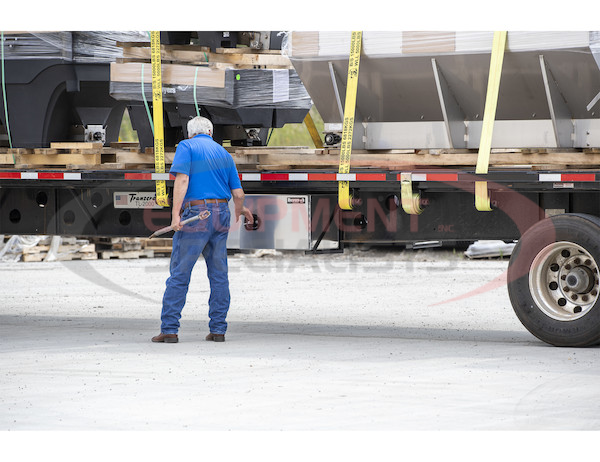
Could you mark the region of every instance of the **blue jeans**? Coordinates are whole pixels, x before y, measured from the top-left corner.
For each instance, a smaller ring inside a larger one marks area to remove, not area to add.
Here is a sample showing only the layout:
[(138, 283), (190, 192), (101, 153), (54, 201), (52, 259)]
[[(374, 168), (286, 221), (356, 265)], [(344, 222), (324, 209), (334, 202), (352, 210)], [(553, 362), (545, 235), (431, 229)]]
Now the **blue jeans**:
[(163, 305), (161, 317), (161, 332), (168, 334), (176, 334), (180, 325), (181, 312), (185, 304), (192, 270), (200, 255), (203, 254), (207, 267), (207, 272), (210, 283), (209, 312), (209, 328), (211, 333), (225, 334), (227, 327), (226, 318), (230, 303), (230, 294), (229, 290), (226, 243), (230, 224), (230, 212), (227, 203), (220, 203), (195, 206), (185, 209), (181, 217), (181, 221), (199, 214), (206, 209), (212, 213), (207, 219), (190, 223), (174, 234), (170, 267), (170, 276), (166, 282), (166, 288), (163, 298)]

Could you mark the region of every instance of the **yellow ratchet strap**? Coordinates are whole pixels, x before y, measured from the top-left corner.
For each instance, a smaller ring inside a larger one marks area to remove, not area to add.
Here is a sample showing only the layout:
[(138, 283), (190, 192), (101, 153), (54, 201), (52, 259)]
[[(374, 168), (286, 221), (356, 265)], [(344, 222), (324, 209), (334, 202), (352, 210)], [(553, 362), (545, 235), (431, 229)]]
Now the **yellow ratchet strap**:
[[(154, 141), (155, 169), (155, 173), (165, 173), (164, 129), (163, 122), (162, 80), (161, 75), (160, 31), (150, 31), (151, 45), (152, 85), (153, 107)], [(156, 180), (156, 203), (163, 207), (168, 207), (169, 205), (166, 189), (166, 182), (163, 180)]]
[(311, 116), (309, 111), (304, 119), (304, 123), (308, 130), (314, 144), (317, 149), (323, 149), (323, 144), (317, 129)]
[[(350, 173), (350, 163), (356, 102), (362, 37), (362, 31), (353, 31), (351, 38), (351, 46), (349, 59), (348, 72), (346, 91), (342, 137), (340, 152), (339, 169), (339, 174), (346, 174)], [(338, 201), (339, 205), (342, 210), (352, 210), (352, 198), (350, 194), (349, 181), (339, 181)]]
[(413, 193), (412, 184), (412, 173), (401, 173), (401, 204), (404, 211), (408, 214), (417, 215), (421, 214), (423, 210), (420, 205), (420, 194)]
[[(476, 174), (487, 174), (488, 172), (492, 138), (499, 91), (500, 81), (507, 36), (507, 31), (494, 32), (490, 64), (490, 68), (482, 129), (476, 169)], [(475, 181), (475, 206), (478, 211), (491, 211), (489, 195), (486, 181)]]

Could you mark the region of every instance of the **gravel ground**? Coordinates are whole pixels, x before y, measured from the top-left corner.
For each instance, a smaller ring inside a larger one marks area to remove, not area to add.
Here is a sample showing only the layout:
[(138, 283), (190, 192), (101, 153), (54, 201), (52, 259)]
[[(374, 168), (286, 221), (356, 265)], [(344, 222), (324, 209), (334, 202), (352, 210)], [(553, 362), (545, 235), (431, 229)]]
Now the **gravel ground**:
[(154, 259), (0, 264), (1, 289), (0, 326), (0, 430), (530, 430), (600, 430), (600, 349), (555, 348), (538, 341), (522, 327), (511, 308), (502, 278), (508, 260), (466, 260), (460, 252), (369, 250), (353, 250), (341, 255), (311, 256), (293, 253), (262, 256), (240, 253), (229, 257), (232, 299), (226, 343), (206, 342), (208, 285), (202, 260), (196, 267), (183, 316), (179, 344), (152, 344), (149, 339), (159, 331), (160, 302), (168, 270), (168, 259)]

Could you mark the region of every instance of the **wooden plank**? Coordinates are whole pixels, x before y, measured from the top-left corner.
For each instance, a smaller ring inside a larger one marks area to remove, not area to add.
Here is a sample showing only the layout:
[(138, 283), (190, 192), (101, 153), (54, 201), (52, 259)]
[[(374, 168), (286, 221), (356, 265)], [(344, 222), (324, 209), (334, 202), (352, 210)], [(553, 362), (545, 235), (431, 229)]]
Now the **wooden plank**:
[[(194, 85), (195, 75), (196, 69), (198, 69), (196, 84), (198, 86), (221, 88), (225, 88), (225, 74), (224, 70), (210, 68), (199, 66), (172, 64), (163, 64), (161, 68), (162, 70), (162, 82), (166, 85)], [(131, 82), (136, 83), (141, 82), (141, 77), (142, 63), (111, 63), (110, 68), (110, 77), (112, 82)], [(152, 73), (151, 66), (145, 65), (144, 70), (144, 82), (152, 82)]]
[[(351, 165), (355, 167), (367, 167), (391, 169), (406, 168), (413, 166), (475, 166), (477, 162), (477, 153), (473, 152), (438, 153), (415, 153), (397, 152), (392, 150), (379, 152), (359, 150), (354, 150)], [(279, 166), (337, 167), (339, 163), (339, 154), (332, 150), (327, 154), (315, 149), (283, 149), (279, 151), (271, 148), (244, 148), (233, 150), (232, 154), (237, 164), (242, 165), (259, 161), (260, 165)], [(555, 152), (523, 154), (518, 152), (506, 153), (495, 152), (490, 155), (490, 165), (500, 166), (523, 165), (564, 165), (588, 167), (600, 165), (600, 153), (564, 152)], [(249, 158), (254, 154), (257, 158)]]
[[(96, 251), (95, 244), (87, 244), (83, 245), (71, 244), (65, 245), (60, 245), (57, 250), (58, 253), (70, 253), (74, 252), (87, 253)], [(37, 245), (33, 247), (24, 247), (22, 253), (25, 254), (34, 254), (44, 252), (48, 252), (50, 248), (50, 245)]]
[(103, 148), (103, 143), (99, 142), (53, 142), (49, 145), (51, 149), (56, 149), (79, 150), (99, 150)]
[[(196, 47), (191, 46), (185, 49), (179, 48), (180, 49), (167, 48), (161, 45), (161, 60), (194, 64), (203, 63), (223, 63), (235, 65), (268, 66), (280, 66), (291, 67), (291, 63), (288, 57), (278, 53), (274, 54), (268, 53), (260, 53), (256, 50), (248, 49), (250, 51), (239, 52), (240, 48), (230, 49), (219, 49), (222, 50), (232, 50), (232, 51), (212, 53), (212, 52), (201, 51)], [(150, 60), (150, 48), (143, 48), (137, 47), (127, 48), (123, 48), (123, 60)]]
[(7, 165), (14, 165), (14, 161), (13, 156), (12, 154), (0, 154), (0, 164)]
[(215, 52), (218, 54), (252, 54), (273, 55), (281, 55), (281, 50), (261, 49), (256, 49), (248, 47), (237, 47), (235, 48), (216, 48)]
[[(155, 161), (153, 153), (141, 153), (122, 151), (124, 152), (116, 152), (116, 162), (124, 164), (154, 164)], [(175, 153), (173, 152), (165, 152), (165, 163), (172, 164)]]
[(89, 154), (22, 154), (17, 156), (15, 164), (24, 165), (66, 165), (71, 164), (76, 165), (93, 166), (101, 164), (101, 153), (91, 153)]
[(140, 147), (139, 142), (113, 142), (109, 144), (111, 148), (120, 149), (134, 149), (139, 150)]
[[(84, 253), (78, 253), (60, 254), (56, 255), (56, 261), (62, 261), (85, 260), (98, 260), (98, 254), (94, 252), (86, 252)], [(27, 262), (40, 262), (44, 260), (47, 256), (47, 252), (42, 253), (34, 254), (23, 254), (22, 261)]]
[(129, 259), (150, 258), (154, 258), (154, 251), (149, 249), (142, 250), (122, 251), (100, 251), (98, 256), (102, 259)]

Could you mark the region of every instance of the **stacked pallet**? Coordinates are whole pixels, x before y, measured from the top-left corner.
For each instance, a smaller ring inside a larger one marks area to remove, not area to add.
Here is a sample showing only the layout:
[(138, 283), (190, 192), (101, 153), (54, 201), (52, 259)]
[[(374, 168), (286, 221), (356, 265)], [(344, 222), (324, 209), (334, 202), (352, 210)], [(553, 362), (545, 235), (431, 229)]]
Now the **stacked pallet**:
[(151, 239), (142, 239), (142, 247), (147, 250), (152, 250), (155, 257), (170, 257), (172, 250), (172, 238), (155, 238)]
[(120, 237), (101, 237), (93, 239), (97, 247), (97, 251), (99, 259), (129, 259), (150, 258), (154, 258), (154, 251), (151, 249), (144, 249), (142, 245), (142, 239), (138, 238)]
[[(80, 170), (143, 169), (154, 168), (154, 149), (148, 148), (142, 152), (138, 143), (125, 143), (121, 142), (111, 143), (110, 147), (105, 147), (100, 143), (73, 142), (69, 143), (52, 143), (50, 148), (25, 149), (21, 148), (0, 148), (0, 168), (32, 169), (37, 168)], [(166, 147), (165, 152), (165, 163), (172, 164), (175, 148)]]
[(47, 238), (40, 241), (37, 245), (30, 247), (25, 246), (22, 250), (22, 261), (27, 262), (56, 261), (91, 260), (97, 260), (98, 256), (95, 249), (95, 245), (90, 243), (89, 240), (55, 236), (54, 238)]

